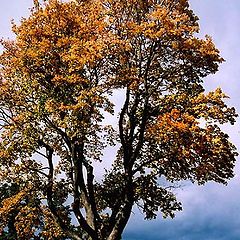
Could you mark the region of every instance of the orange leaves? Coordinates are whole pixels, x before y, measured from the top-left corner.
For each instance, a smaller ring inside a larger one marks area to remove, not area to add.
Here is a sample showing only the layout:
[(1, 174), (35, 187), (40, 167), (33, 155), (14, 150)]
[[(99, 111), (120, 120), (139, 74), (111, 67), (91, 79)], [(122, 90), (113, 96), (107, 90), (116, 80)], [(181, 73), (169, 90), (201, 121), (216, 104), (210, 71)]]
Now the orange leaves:
[(46, 6), (33, 12), (29, 19), (22, 20), (20, 27), (14, 27), (15, 34), (17, 35), (17, 46), (19, 50), (18, 61), (19, 66), (25, 66), (21, 70), (36, 76), (44, 71), (52, 75), (61, 75), (61, 83), (69, 75), (69, 71), (64, 66), (68, 65), (72, 72), (80, 71), (86, 64), (95, 65), (98, 60), (102, 59), (103, 53), (108, 48), (107, 44), (111, 38), (109, 34), (106, 30), (106, 23), (103, 8), (100, 1), (95, 1), (86, 5), (82, 3), (80, 4), (72, 2), (68, 3), (61, 3), (58, 1), (50, 1)]
[(225, 60), (219, 56), (219, 51), (215, 46), (211, 38), (212, 37), (206, 36), (206, 39), (199, 39), (194, 37), (186, 39), (182, 44), (183, 45), (179, 47), (182, 49), (188, 50), (190, 49), (191, 51), (194, 50), (203, 57), (207, 57), (211, 58), (212, 61), (222, 62)]
[(38, 200), (35, 199), (37, 192), (32, 192), (23, 190), (3, 200), (1, 204), (0, 209), (1, 224), (7, 224), (9, 220), (14, 226), (16, 230), (18, 239), (32, 239), (36, 235), (45, 237), (48, 239), (54, 239), (63, 237), (64, 234), (61, 229), (55, 221), (53, 216), (47, 207), (43, 204), (39, 204)]
[(155, 159), (155, 163), (161, 167), (162, 167), (166, 177), (169, 181), (176, 180), (190, 179), (199, 183), (202, 184), (209, 180), (225, 183), (225, 179), (230, 178), (233, 176), (232, 168), (234, 164), (234, 156), (236, 156), (235, 148), (228, 140), (228, 136), (221, 131), (220, 128), (215, 125), (208, 125), (204, 128), (201, 128), (196, 118), (192, 115), (173, 109), (170, 113), (166, 113), (158, 117), (157, 122), (148, 128), (147, 137), (147, 141), (151, 141), (153, 140), (157, 142), (156, 148), (160, 148), (155, 156), (161, 156), (163, 158)]
[(228, 136), (222, 132), (218, 126), (213, 123), (218, 122), (223, 123), (227, 122), (234, 123), (236, 114), (234, 109), (227, 106), (223, 99), (227, 97), (219, 87), (214, 91), (207, 94), (200, 93), (193, 96), (183, 93), (168, 95), (161, 101), (159, 107), (161, 110), (155, 121), (149, 123), (147, 133), (147, 141), (151, 142), (156, 141), (156, 157), (155, 161), (157, 165), (161, 166), (166, 172), (167, 179), (171, 181), (174, 179), (182, 180), (187, 178), (202, 184), (209, 180), (225, 183), (227, 178), (231, 178), (233, 174), (232, 168), (234, 164), (236, 153), (235, 148), (228, 140)]
[[(49, 1), (49, 2), (32, 11), (30, 17), (22, 20), (20, 26), (14, 25), (13, 29), (16, 35), (16, 43), (4, 42), (5, 50), (1, 56), (0, 63), (5, 66), (0, 70), (6, 83), (1, 85), (2, 100), (12, 104), (11, 109), (15, 118), (19, 111), (24, 112), (25, 123), (24, 127), (30, 129), (28, 132), (24, 130), (24, 136), (30, 135), (30, 131), (39, 134), (42, 130), (39, 126), (33, 131), (32, 121), (42, 121), (46, 114), (58, 126), (65, 128), (73, 123), (78, 125), (76, 120), (81, 111), (86, 112), (90, 111), (91, 105), (103, 106), (106, 102), (101, 95), (103, 84), (99, 88), (94, 88), (98, 83), (98, 71), (97, 67), (110, 49), (111, 44), (114, 49), (118, 40), (107, 28), (106, 14), (101, 1), (87, 2), (73, 2)], [(21, 126), (19, 119), (15, 125)], [(69, 125), (63, 122), (66, 120), (69, 122)], [(95, 107), (94, 112), (98, 112)]]
[(153, 11), (149, 11), (140, 23), (136, 21), (129, 19), (125, 24), (125, 29), (129, 31), (130, 35), (132, 34), (134, 36), (142, 34), (142, 35), (153, 40), (159, 39), (162, 37), (184, 37), (187, 35), (191, 35), (198, 31), (198, 26), (196, 22), (191, 22), (191, 16), (193, 19), (192, 13), (188, 12), (183, 8), (173, 8), (171, 11), (167, 6), (155, 4), (154, 5)]
[(19, 206), (20, 203), (27, 194), (27, 192), (23, 190), (13, 196), (3, 200), (1, 204), (2, 205), (0, 209), (0, 217), (2, 218), (6, 218), (7, 215), (12, 211), (16, 210)]
[(168, 8), (165, 8), (160, 6), (155, 8), (157, 9), (153, 11), (149, 16), (150, 19), (155, 22), (155, 29), (159, 29), (153, 36), (153, 38), (158, 38), (164, 35), (160, 33), (166, 33), (166, 35), (173, 36), (178, 36), (180, 37), (187, 32), (191, 34), (197, 31), (197, 27), (192, 27), (187, 24), (190, 20), (188, 16), (184, 13), (177, 11), (170, 12)]
[[(187, 124), (183, 122), (185, 121), (184, 116), (182, 116), (180, 115), (180, 111), (176, 109), (173, 109), (169, 114), (167, 113), (162, 116), (159, 116), (158, 121), (160, 125), (160, 127), (168, 126), (169, 128), (173, 128), (172, 130), (174, 129), (182, 131), (182, 130), (185, 131), (187, 130)], [(183, 117), (183, 120), (180, 118)]]
[(0, 152), (0, 158), (3, 159), (9, 158), (11, 156), (8, 150), (4, 149), (3, 151), (3, 148)]
[(234, 108), (228, 108), (223, 99), (227, 97), (220, 88), (219, 88), (214, 91), (207, 94), (201, 93), (194, 97), (190, 98), (186, 94), (180, 95), (174, 95), (166, 97), (165, 103), (176, 105), (180, 105), (184, 106), (184, 112), (173, 108), (168, 112), (162, 115), (159, 115), (156, 125), (164, 129), (163, 132), (172, 132), (176, 131), (185, 132), (190, 131), (198, 125), (199, 119), (203, 119), (207, 121), (207, 123), (218, 122), (222, 123), (229, 122), (233, 124), (237, 115), (235, 112)]
[(25, 206), (20, 209), (18, 214), (15, 219), (16, 220), (15, 225), (16, 230), (20, 239), (29, 239), (34, 236), (36, 230), (40, 221), (39, 218), (39, 209), (38, 209), (35, 207), (34, 207)]
[(167, 142), (175, 139), (181, 142), (180, 138), (184, 137), (184, 134), (190, 134), (197, 127), (197, 123), (194, 117), (190, 115), (187, 113), (182, 113), (178, 110), (177, 109), (173, 109), (170, 113), (167, 113), (159, 116), (157, 120), (156, 124), (152, 125), (148, 130), (148, 136), (149, 138), (154, 137), (154, 139), (160, 143), (163, 142)]
[[(187, 0), (170, 1), (140, 0), (122, 0), (70, 1), (50, 0), (41, 5), (37, 0), (29, 18), (21, 20), (20, 26), (12, 26), (17, 38), (14, 42), (3, 41), (4, 51), (0, 58), (0, 115), (2, 130), (0, 149), (0, 173), (1, 181), (15, 182), (22, 190), (30, 181), (34, 189), (34, 193), (28, 194), (22, 191), (4, 200), (0, 215), (6, 218), (13, 209), (17, 210), (14, 223), (20, 239), (30, 239), (36, 232), (39, 238), (50, 239), (81, 238), (82, 231), (90, 234), (96, 229), (92, 238), (107, 239), (110, 216), (101, 218), (105, 209), (111, 208), (113, 222), (122, 222), (120, 211), (124, 210), (134, 198), (146, 203), (147, 214), (150, 219), (160, 207), (164, 214), (173, 216), (172, 211), (180, 208), (174, 197), (156, 186), (158, 176), (163, 177), (170, 181), (188, 179), (202, 183), (209, 180), (222, 182), (231, 177), (235, 156), (235, 150), (224, 133), (214, 123), (234, 122), (236, 116), (235, 109), (227, 107), (224, 101), (225, 96), (220, 89), (208, 94), (203, 93), (202, 78), (216, 71), (221, 60), (218, 52), (209, 36), (204, 41), (193, 36), (198, 30), (197, 18), (189, 8)], [(120, 146), (112, 170), (106, 173), (102, 182), (95, 187), (93, 161), (100, 160), (106, 146)], [(149, 191), (141, 191), (142, 184), (149, 177), (148, 185), (155, 187), (154, 194), (149, 196)], [(107, 112), (119, 118), (109, 122), (119, 123), (118, 135), (109, 123)], [(71, 219), (74, 211), (81, 227), (71, 225)], [(122, 96), (115, 98), (115, 89), (118, 94), (125, 92), (126, 99), (121, 108)], [(69, 236), (63, 237), (62, 227), (72, 232)], [(112, 101), (116, 101), (116, 109), (122, 109), (115, 115)], [(206, 128), (202, 127), (202, 121), (206, 122)], [(140, 177), (140, 185), (136, 185)], [(138, 188), (134, 193), (134, 186)], [(99, 187), (100, 191), (94, 192)]]
[(205, 119), (206, 121), (211, 122), (217, 121), (221, 123), (230, 122), (232, 125), (235, 121), (235, 118), (237, 115), (234, 108), (229, 108), (224, 101), (225, 98), (228, 98), (222, 91), (219, 87), (216, 90), (207, 94), (206, 95), (202, 93), (200, 94), (196, 97), (191, 100), (192, 102), (192, 107), (191, 111), (199, 118), (201, 117)]
[(64, 234), (64, 233), (60, 227), (59, 227), (54, 218), (52, 214), (48, 208), (46, 207), (42, 207), (42, 211), (44, 219), (44, 225), (43, 230), (41, 234), (44, 238), (51, 240), (58, 238), (58, 239), (63, 238)]

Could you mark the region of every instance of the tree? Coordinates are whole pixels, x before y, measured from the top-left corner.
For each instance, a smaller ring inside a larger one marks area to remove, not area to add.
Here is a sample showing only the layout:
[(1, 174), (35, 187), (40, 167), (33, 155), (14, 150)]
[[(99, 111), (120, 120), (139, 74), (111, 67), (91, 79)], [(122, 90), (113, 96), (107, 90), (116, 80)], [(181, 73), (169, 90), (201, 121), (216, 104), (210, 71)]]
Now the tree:
[[(1, 184), (10, 189), (1, 199), (0, 217), (1, 228), (7, 235), (9, 223), (19, 239), (104, 239), (111, 240), (120, 239), (135, 204), (142, 209), (146, 219), (155, 218), (159, 210), (165, 217), (174, 217), (174, 212), (182, 209), (180, 204), (168, 186), (183, 180), (189, 180), (200, 185), (212, 181), (225, 184), (232, 177), (236, 153), (226, 134), (220, 129), (219, 124), (234, 123), (236, 115), (234, 108), (229, 108), (224, 101), (226, 96), (220, 88), (208, 93), (204, 93), (203, 78), (216, 72), (222, 60), (210, 37), (202, 39), (195, 36), (199, 30), (198, 19), (189, 7), (187, 0), (104, 0), (66, 1), (50, 0), (44, 3), (36, 1), (29, 17), (22, 20), (19, 26), (13, 25), (13, 30), (16, 36), (14, 41), (1, 41), (4, 50), (0, 57), (1, 70), (0, 99), (1, 137), (0, 148)], [(96, 165), (98, 161), (111, 162), (112, 166), (100, 179), (96, 179)], [(104, 148), (118, 147), (117, 154), (110, 159), (104, 158)], [(111, 95), (117, 92), (122, 93), (123, 103), (120, 112), (116, 115), (115, 106), (121, 104)], [(118, 124), (107, 124), (110, 115), (116, 116)]]

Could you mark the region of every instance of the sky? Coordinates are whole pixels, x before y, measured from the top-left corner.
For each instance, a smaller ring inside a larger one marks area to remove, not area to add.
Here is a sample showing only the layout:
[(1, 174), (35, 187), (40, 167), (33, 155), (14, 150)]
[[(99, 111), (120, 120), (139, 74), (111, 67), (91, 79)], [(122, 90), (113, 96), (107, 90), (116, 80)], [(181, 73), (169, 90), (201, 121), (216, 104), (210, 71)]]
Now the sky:
[[(138, 209), (134, 209), (132, 216), (123, 236), (123, 240), (236, 240), (240, 239), (240, 163), (237, 162), (235, 169), (235, 176), (226, 186), (213, 183), (209, 183), (204, 186), (197, 186), (187, 183), (179, 189), (176, 190), (177, 198), (183, 203), (183, 211), (176, 214), (175, 219), (163, 219), (160, 214), (156, 220), (149, 221), (145, 221)], [(240, 114), (240, 98), (239, 94), (240, 90), (240, 62), (239, 58), (240, 54), (240, 0), (190, 0), (190, 4), (195, 13), (200, 19), (200, 36), (209, 35), (212, 37), (222, 56), (226, 61), (221, 65), (218, 73), (212, 76), (207, 77), (205, 81), (205, 86), (207, 91), (220, 87), (229, 95), (228, 104), (234, 106)], [(32, 0), (0, 0), (0, 37), (8, 37), (13, 38), (10, 21), (14, 18), (17, 23), (21, 16), (27, 16), (29, 9), (32, 5)], [(223, 128), (230, 136), (232, 142), (240, 149), (240, 121), (238, 120), (234, 126), (223, 126)]]
[[(183, 204), (183, 211), (176, 214), (175, 219), (163, 219), (160, 215), (155, 221), (144, 221), (143, 218), (136, 208), (124, 235), (124, 240), (240, 240), (240, 164), (237, 162), (235, 169), (235, 176), (226, 186), (214, 183), (209, 183), (204, 186), (196, 186), (189, 183), (176, 191), (177, 197)], [(219, 68), (219, 72), (206, 78), (204, 84), (207, 91), (215, 89), (217, 87), (221, 87), (230, 98), (227, 102), (236, 108), (240, 114), (240, 62), (239, 58), (240, 54), (240, 0), (190, 0), (190, 5), (194, 12), (200, 19), (200, 31), (199, 36), (204, 37), (206, 34), (211, 36), (225, 61)], [(237, 147), (240, 151), (240, 124), (238, 120), (234, 126), (226, 126), (221, 127), (230, 135), (231, 140)]]

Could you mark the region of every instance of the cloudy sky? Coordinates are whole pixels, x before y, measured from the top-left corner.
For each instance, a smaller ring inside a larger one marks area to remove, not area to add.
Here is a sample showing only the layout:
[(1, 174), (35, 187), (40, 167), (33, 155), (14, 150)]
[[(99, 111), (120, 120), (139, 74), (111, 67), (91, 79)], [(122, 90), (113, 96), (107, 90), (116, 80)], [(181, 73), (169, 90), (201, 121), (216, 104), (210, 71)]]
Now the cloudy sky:
[[(187, 184), (176, 192), (178, 199), (182, 201), (184, 210), (176, 216), (174, 220), (169, 219), (165, 220), (160, 217), (156, 220), (152, 221), (145, 221), (136, 208), (123, 237), (124, 240), (235, 240), (240, 239), (240, 163), (235, 168), (236, 175), (234, 179), (230, 181), (226, 187), (218, 184), (210, 183), (200, 187)], [(200, 36), (208, 35), (212, 36), (215, 42), (226, 62), (222, 64), (218, 73), (213, 76), (208, 77), (205, 82), (206, 89), (211, 90), (219, 86), (231, 97), (228, 101), (229, 104), (235, 106), (240, 114), (240, 103), (239, 99), (240, 85), (240, 62), (239, 58), (240, 54), (240, 0), (190, 0), (191, 6), (200, 19), (201, 32)], [(13, 17), (16, 21), (22, 16), (27, 16), (28, 12), (28, 8), (32, 5), (32, 0), (0, 0), (0, 36), (13, 38), (10, 28), (10, 21)], [(233, 126), (224, 126), (225, 131), (227, 131), (235, 145), (240, 149), (240, 125), (239, 121)]]
[[(182, 201), (184, 210), (180, 213), (178, 213), (175, 219), (163, 220), (160, 215), (157, 220), (151, 221), (144, 221), (136, 209), (124, 236), (124, 240), (240, 240), (240, 164), (237, 164), (235, 171), (235, 177), (226, 187), (218, 184), (210, 183), (200, 187), (198, 186), (188, 185), (177, 191), (178, 199)], [(214, 40), (226, 62), (222, 64), (217, 74), (208, 77), (205, 81), (206, 90), (211, 90), (220, 87), (231, 97), (228, 101), (229, 105), (235, 106), (239, 114), (240, 112), (240, 62), (239, 58), (240, 54), (240, 0), (190, 0), (191, 6), (195, 13), (200, 19), (201, 36), (210, 35)], [(240, 125), (239, 121), (233, 126), (223, 126), (224, 130), (227, 131), (235, 145), (240, 149)]]

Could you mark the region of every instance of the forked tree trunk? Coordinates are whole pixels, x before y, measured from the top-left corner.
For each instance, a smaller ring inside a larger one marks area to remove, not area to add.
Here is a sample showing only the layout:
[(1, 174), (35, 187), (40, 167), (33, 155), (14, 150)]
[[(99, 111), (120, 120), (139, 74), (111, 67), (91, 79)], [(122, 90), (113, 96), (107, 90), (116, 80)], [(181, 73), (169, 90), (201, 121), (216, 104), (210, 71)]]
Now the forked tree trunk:
[(110, 234), (107, 238), (107, 240), (120, 240), (124, 229), (125, 229), (126, 226), (131, 214), (133, 205), (133, 197), (132, 188), (130, 188), (129, 191), (126, 196), (126, 201), (125, 205), (122, 210), (119, 211), (118, 216), (119, 216), (117, 221)]

